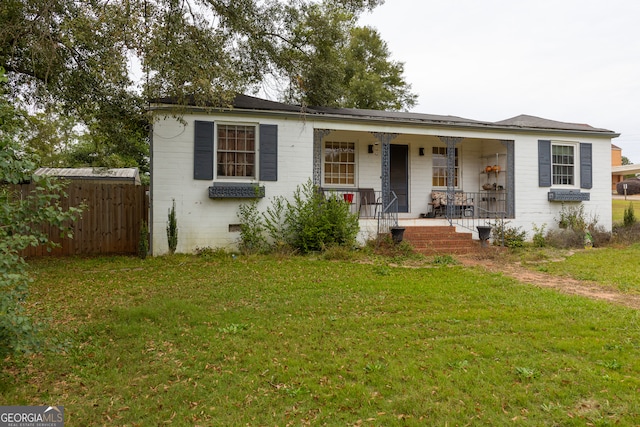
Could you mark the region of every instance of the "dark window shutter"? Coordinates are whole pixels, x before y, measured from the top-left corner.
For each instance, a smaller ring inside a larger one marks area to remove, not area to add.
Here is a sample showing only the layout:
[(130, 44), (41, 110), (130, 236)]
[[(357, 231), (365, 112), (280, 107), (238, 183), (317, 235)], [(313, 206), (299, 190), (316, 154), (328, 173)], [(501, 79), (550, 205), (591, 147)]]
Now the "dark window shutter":
[(260, 125), (260, 173), (259, 171), (261, 181), (277, 181), (278, 151), (278, 130), (277, 125)]
[(213, 180), (214, 145), (214, 122), (195, 121), (194, 142), (194, 179), (199, 180)]
[(539, 181), (539, 187), (551, 187), (552, 183), (551, 153), (551, 140), (538, 140), (538, 159)]
[(592, 189), (592, 143), (580, 143), (580, 187), (586, 189)]

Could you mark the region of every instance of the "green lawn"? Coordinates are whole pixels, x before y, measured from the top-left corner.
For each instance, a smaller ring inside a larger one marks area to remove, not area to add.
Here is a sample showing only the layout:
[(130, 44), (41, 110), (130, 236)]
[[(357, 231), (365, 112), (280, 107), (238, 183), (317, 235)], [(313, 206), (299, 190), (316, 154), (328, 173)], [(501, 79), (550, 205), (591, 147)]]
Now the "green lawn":
[(66, 426), (135, 425), (368, 425), (635, 425), (640, 417), (640, 332), (638, 311), (520, 284), (498, 275), (453, 265), (392, 267), (379, 260), (373, 263), (336, 261), (309, 258), (172, 256), (153, 259), (118, 258), (42, 260), (36, 263), (30, 310), (53, 326), (49, 336), (58, 340), (61, 349), (8, 363), (3, 371), (0, 398), (4, 405), (52, 404), (65, 406)]
[(640, 256), (640, 244), (635, 244), (628, 247), (621, 248), (617, 247), (607, 247), (584, 251), (578, 251), (562, 261), (544, 263), (538, 269), (559, 276), (568, 276), (580, 280), (594, 281), (606, 287), (610, 287), (623, 293), (640, 294), (640, 267), (638, 267), (638, 260)]
[(640, 218), (640, 200), (634, 199), (636, 200), (612, 199), (612, 219), (614, 223), (622, 223), (624, 218), (624, 211), (631, 205), (633, 205), (634, 211), (636, 218)]

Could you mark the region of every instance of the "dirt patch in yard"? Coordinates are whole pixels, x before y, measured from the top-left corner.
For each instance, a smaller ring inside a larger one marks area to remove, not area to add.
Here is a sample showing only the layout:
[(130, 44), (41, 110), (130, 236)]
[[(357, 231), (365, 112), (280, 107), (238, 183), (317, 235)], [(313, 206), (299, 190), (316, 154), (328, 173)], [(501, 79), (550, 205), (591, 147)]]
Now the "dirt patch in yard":
[(474, 255), (467, 255), (458, 259), (463, 265), (484, 268), (488, 271), (500, 273), (524, 283), (537, 286), (556, 289), (564, 293), (582, 296), (598, 300), (603, 300), (636, 309), (640, 309), (640, 295), (635, 295), (622, 293), (614, 289), (606, 288), (595, 282), (577, 280), (572, 278), (556, 276), (539, 271), (534, 271), (525, 267), (519, 262), (506, 261), (504, 258), (494, 255), (490, 257)]

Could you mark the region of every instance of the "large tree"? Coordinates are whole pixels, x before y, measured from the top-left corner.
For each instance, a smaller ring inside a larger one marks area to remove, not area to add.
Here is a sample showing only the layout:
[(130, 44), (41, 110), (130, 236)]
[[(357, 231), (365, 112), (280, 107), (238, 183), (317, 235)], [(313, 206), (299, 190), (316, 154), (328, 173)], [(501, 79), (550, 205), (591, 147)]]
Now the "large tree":
[[(58, 228), (62, 232), (71, 233), (64, 226), (65, 222), (75, 220), (80, 212), (80, 208), (70, 208), (66, 210), (62, 207), (61, 199), (65, 196), (62, 183), (49, 177), (41, 178), (32, 174), (35, 164), (30, 155), (22, 150), (18, 143), (25, 125), (21, 112), (9, 103), (4, 92), (7, 79), (4, 74), (4, 70), (0, 66), (0, 361), (9, 354), (33, 350), (39, 342), (34, 326), (25, 312), (23, 305), (26, 299), (30, 280), (21, 251), (30, 246), (51, 244), (48, 239), (48, 235), (41, 230), (43, 226)], [(36, 181), (37, 185), (28, 194), (18, 194), (15, 185), (26, 181)]]
[(0, 4), (0, 66), (6, 68), (13, 100), (34, 106), (41, 112), (55, 111), (53, 118), (78, 121), (85, 133), (80, 146), (72, 150), (72, 162), (111, 166), (139, 165), (146, 168), (148, 122), (146, 107), (149, 99), (169, 96), (184, 104), (188, 102), (211, 106), (228, 105), (236, 92), (258, 92), (265, 82), (281, 81), (276, 97), (305, 104), (400, 109), (411, 107), (415, 100), (402, 76), (402, 64), (389, 60), (388, 49), (375, 30), (356, 27), (358, 14), (382, 4), (383, 0), (170, 0), (3, 0)]
[(411, 86), (403, 79), (404, 65), (400, 62), (392, 61), (386, 44), (374, 28), (357, 26), (357, 15), (330, 3), (321, 3), (290, 11), (291, 22), (285, 30), (287, 43), (283, 43), (279, 52), (280, 68), (287, 82), (284, 99), (308, 105), (386, 110), (407, 110), (415, 105), (417, 96), (411, 92)]

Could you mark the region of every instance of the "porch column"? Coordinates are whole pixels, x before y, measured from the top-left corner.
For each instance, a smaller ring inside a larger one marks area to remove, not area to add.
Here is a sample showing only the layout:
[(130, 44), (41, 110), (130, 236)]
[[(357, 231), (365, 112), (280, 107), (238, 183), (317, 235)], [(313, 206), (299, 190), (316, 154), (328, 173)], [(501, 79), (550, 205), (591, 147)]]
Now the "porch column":
[(396, 138), (399, 134), (374, 132), (372, 133), (381, 144), (381, 182), (382, 204), (382, 208), (383, 210), (387, 208), (390, 202), (390, 195), (391, 191), (390, 182), (390, 144), (392, 140)]
[(514, 140), (500, 140), (501, 144), (507, 148), (506, 170), (506, 179), (505, 183), (506, 191), (506, 215), (510, 218), (515, 218), (515, 163)]
[(328, 129), (314, 129), (313, 146), (313, 182), (314, 186), (320, 187), (322, 184), (322, 139), (332, 131)]
[(461, 142), (464, 138), (460, 137), (440, 136), (438, 138), (446, 145), (447, 161), (447, 196), (446, 217), (450, 220), (454, 217), (455, 213), (455, 148), (457, 144)]

